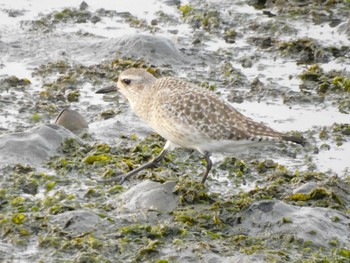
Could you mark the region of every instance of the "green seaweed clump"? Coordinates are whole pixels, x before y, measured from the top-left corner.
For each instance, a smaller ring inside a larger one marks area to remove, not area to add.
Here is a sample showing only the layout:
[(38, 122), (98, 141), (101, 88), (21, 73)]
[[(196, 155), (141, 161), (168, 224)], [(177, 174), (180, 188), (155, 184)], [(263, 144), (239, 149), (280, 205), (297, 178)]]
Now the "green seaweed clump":
[(0, 90), (3, 89), (7, 89), (14, 88), (20, 90), (24, 90), (25, 87), (31, 84), (31, 82), (29, 79), (25, 78), (19, 79), (19, 78), (15, 76), (11, 76), (0, 80)]
[(279, 45), (279, 49), (283, 56), (284, 55), (289, 55), (297, 57), (297, 60), (299, 64), (309, 64), (317, 62), (325, 62), (327, 61), (327, 57), (325, 55), (325, 51), (311, 39), (306, 38), (304, 39), (299, 39), (295, 41), (287, 42), (280, 42)]
[(299, 75), (299, 78), (304, 81), (306, 80), (313, 81), (320, 81), (320, 79), (323, 74), (323, 70), (318, 64), (314, 64), (310, 66), (303, 72), (303, 73)]
[[(112, 69), (118, 73), (125, 70), (129, 68), (142, 68), (144, 69), (156, 77), (158, 77), (161, 75), (159, 74), (160, 70), (159, 69), (147, 64), (144, 60), (140, 59), (138, 60), (130, 59), (116, 58), (111, 62)], [(116, 73), (115, 77), (117, 75)]]
[(157, 225), (139, 224), (130, 224), (126, 226), (117, 228), (117, 231), (120, 237), (119, 242), (119, 246), (121, 251), (125, 251), (132, 252), (131, 257), (138, 262), (144, 262), (146, 258), (150, 256), (158, 253), (160, 246), (167, 242), (167, 239), (181, 234), (184, 230), (176, 226), (172, 226), (167, 224), (161, 224)]
[[(306, 86), (312, 86), (320, 94), (324, 94), (332, 92), (350, 92), (350, 79), (343, 75), (344, 72), (333, 70), (327, 73), (317, 64), (313, 64), (300, 74), (299, 77), (302, 81), (307, 82), (308, 80), (312, 84)], [(302, 85), (301, 88), (305, 88), (306, 85)]]
[(110, 109), (106, 110), (101, 113), (100, 114), (101, 117), (105, 120), (112, 118), (117, 115), (117, 114), (114, 109)]
[(188, 16), (193, 9), (190, 5), (182, 5), (178, 7), (180, 8), (179, 9), (183, 16)]
[(221, 24), (221, 16), (219, 11), (212, 9), (214, 10), (208, 10), (197, 8), (192, 7), (194, 6), (187, 5), (183, 5), (179, 7), (179, 9), (183, 16), (184, 20), (192, 25), (192, 27), (196, 29), (201, 28), (209, 32), (215, 32), (219, 33), (219, 31)]
[(88, 164), (93, 164), (97, 162), (100, 162), (104, 163), (112, 159), (110, 158), (112, 157), (105, 155), (90, 155), (86, 157), (83, 161)]
[(341, 89), (339, 90), (343, 90), (347, 92), (350, 92), (350, 79), (343, 76), (337, 76), (333, 78), (332, 83), (335, 87)]
[(39, 113), (35, 113), (31, 116), (31, 120), (34, 122), (39, 122), (41, 119), (41, 115)]
[(349, 95), (350, 87), (350, 79), (346, 76), (346, 72), (342, 71), (332, 70), (328, 72), (324, 72), (324, 71), (318, 64), (314, 64), (309, 67), (298, 76), (303, 81), (300, 85), (300, 89), (302, 93), (309, 96), (316, 93), (319, 97), (319, 98), (331, 100), (336, 104), (338, 104), (338, 108), (341, 113), (350, 114), (350, 99)]
[(179, 201), (179, 203), (183, 205), (187, 203), (191, 204), (196, 203), (201, 203), (208, 204), (213, 202), (213, 196), (208, 194), (208, 190), (204, 185), (199, 182), (193, 180), (189, 180), (185, 178), (185, 179), (179, 181), (176, 186), (174, 192), (180, 196)]
[(67, 95), (67, 101), (70, 102), (75, 102), (79, 101), (80, 93), (77, 89), (76, 91), (69, 92)]
[(339, 133), (346, 136), (350, 136), (350, 124), (346, 123), (347, 124), (341, 124), (335, 123), (332, 127), (333, 132)]
[(127, 22), (128, 23), (130, 27), (138, 28), (142, 28), (142, 29), (151, 31), (151, 33), (154, 29), (153, 27), (149, 25), (145, 19), (141, 19), (129, 13), (125, 13), (123, 17), (124, 17), (126, 23)]
[[(350, 132), (350, 125), (346, 123), (338, 124), (340, 123), (335, 123), (330, 127), (323, 127), (319, 134), (319, 139), (324, 140), (331, 139), (338, 146), (342, 146), (344, 142), (348, 141), (349, 140)], [(329, 148), (331, 146), (324, 145), (325, 149)]]
[(302, 204), (309, 202), (307, 201), (312, 201), (314, 206), (329, 207), (335, 208), (339, 208), (344, 205), (343, 204), (342, 200), (340, 198), (336, 193), (327, 191), (325, 188), (314, 188), (308, 193), (298, 193), (292, 194), (288, 197), (291, 201), (295, 201), (300, 205), (304, 205)]
[(84, 10), (82, 10), (72, 9), (67, 8), (59, 12), (54, 12), (52, 15), (54, 21), (65, 22), (72, 21), (78, 23), (86, 23), (89, 21), (93, 23), (97, 23), (102, 19), (95, 15), (94, 16), (91, 12)]
[(227, 29), (226, 29), (224, 33), (224, 37), (223, 37), (226, 43), (235, 43), (235, 39), (237, 35), (236, 29), (235, 31), (233, 28), (229, 28)]
[(249, 168), (244, 161), (234, 157), (225, 157), (225, 158), (218, 166), (219, 169), (225, 170), (229, 177), (238, 178), (244, 178), (248, 173), (249, 175), (250, 170)]

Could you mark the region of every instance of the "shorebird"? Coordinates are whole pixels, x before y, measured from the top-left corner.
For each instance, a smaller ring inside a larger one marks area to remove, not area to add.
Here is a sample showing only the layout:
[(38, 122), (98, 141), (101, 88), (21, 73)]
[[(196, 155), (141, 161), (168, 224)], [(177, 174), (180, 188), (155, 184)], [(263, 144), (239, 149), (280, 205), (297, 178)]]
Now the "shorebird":
[(206, 169), (201, 182), (204, 184), (212, 167), (211, 153), (218, 152), (236, 153), (250, 147), (262, 146), (274, 142), (288, 141), (303, 145), (305, 142), (303, 138), (288, 135), (277, 131), (261, 123), (257, 122), (243, 115), (227, 102), (214, 93), (210, 91), (175, 77), (165, 77), (158, 79), (144, 69), (132, 68), (122, 72), (118, 78), (117, 87), (112, 87), (100, 89), (95, 93), (106, 93), (118, 90), (127, 98), (133, 111), (161, 136), (167, 140), (163, 149), (153, 160), (128, 173), (99, 182), (107, 183), (117, 181), (123, 182), (133, 175), (158, 163), (165, 155), (167, 151), (176, 147), (181, 147), (196, 150), (203, 155), (206, 162)]

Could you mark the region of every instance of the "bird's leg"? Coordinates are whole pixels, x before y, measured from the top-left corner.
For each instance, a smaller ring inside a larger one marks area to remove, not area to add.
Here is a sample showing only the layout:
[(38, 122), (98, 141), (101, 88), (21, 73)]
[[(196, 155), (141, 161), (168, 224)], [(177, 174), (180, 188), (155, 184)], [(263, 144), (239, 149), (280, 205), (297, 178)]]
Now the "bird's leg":
[(117, 176), (116, 177), (104, 180), (97, 180), (98, 182), (103, 183), (108, 183), (116, 181), (120, 181), (120, 185), (121, 184), (130, 177), (135, 174), (143, 170), (153, 166), (162, 160), (165, 155), (167, 152), (167, 148), (169, 147), (169, 143), (167, 142), (163, 149), (158, 156), (157, 155), (154, 159), (147, 163), (133, 170), (128, 173)]
[(204, 184), (212, 167), (212, 162), (210, 158), (210, 153), (208, 152), (204, 152), (204, 156), (206, 163), (206, 170), (202, 178), (202, 179), (201, 183)]

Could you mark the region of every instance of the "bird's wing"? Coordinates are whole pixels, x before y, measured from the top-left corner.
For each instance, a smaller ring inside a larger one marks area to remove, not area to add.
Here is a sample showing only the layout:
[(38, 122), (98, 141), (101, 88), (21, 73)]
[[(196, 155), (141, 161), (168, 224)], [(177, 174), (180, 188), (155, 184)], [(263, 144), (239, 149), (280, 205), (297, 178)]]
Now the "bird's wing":
[(272, 137), (280, 139), (281, 133), (278, 132), (260, 123), (255, 122), (249, 118), (246, 117), (237, 111), (228, 103), (223, 100), (215, 94), (203, 88), (198, 87), (183, 81), (176, 83), (181, 86), (181, 89), (171, 90), (167, 91), (167, 96), (163, 96), (162, 107), (162, 111), (164, 115), (168, 116), (169, 121), (179, 123), (185, 128), (194, 129), (205, 137), (216, 140), (244, 140), (259, 137), (263, 138), (268, 137)]

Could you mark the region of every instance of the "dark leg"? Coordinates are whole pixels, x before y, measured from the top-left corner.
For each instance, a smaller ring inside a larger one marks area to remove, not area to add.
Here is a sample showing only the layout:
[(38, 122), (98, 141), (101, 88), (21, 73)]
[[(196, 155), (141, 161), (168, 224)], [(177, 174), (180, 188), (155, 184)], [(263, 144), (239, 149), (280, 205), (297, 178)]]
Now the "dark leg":
[(149, 162), (141, 166), (136, 169), (131, 171), (128, 173), (110, 179), (102, 180), (97, 180), (98, 182), (103, 183), (111, 183), (109, 182), (119, 181), (120, 183), (121, 184), (130, 177), (135, 174), (156, 164), (160, 161), (162, 160), (162, 159), (165, 155), (167, 151), (166, 146), (160, 153), (159, 155)]
[(212, 167), (212, 162), (210, 158), (210, 154), (209, 152), (205, 152), (204, 157), (206, 161), (206, 170), (202, 178), (202, 179), (201, 183), (204, 184)]

